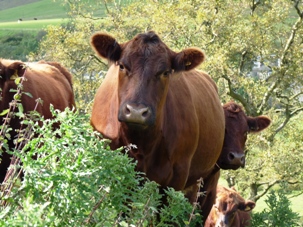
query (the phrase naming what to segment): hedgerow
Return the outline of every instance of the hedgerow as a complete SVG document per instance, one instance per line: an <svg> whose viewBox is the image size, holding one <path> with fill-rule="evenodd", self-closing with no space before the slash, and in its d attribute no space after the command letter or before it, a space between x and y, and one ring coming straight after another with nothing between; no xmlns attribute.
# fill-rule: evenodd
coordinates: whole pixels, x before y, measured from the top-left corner
<svg viewBox="0 0 303 227"><path fill-rule="evenodd" d="M24 122L33 133L22 141L27 141L21 149L15 149L11 152L22 163L23 175L22 180L14 175L1 186L0 226L143 226L180 226L191 225L200 220L198 214L191 222L187 222L193 209L181 192L176 192L172 189L167 190L167 205L160 204L162 196L159 192L159 187L155 182L151 182L144 178L144 174L135 171L135 162L129 158L127 154L122 152L122 148L112 151L109 146L109 141L93 130L89 124L89 116L68 110L62 112L52 109L54 119L43 120L42 126L29 118ZM60 127L54 130L52 126L60 121ZM19 165L17 161L16 169Z"/></svg>

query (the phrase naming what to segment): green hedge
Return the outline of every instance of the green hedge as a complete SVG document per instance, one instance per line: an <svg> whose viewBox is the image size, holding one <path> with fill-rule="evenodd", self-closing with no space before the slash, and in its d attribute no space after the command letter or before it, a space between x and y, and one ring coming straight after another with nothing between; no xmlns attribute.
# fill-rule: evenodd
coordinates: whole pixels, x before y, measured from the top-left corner
<svg viewBox="0 0 303 227"><path fill-rule="evenodd" d="M19 158L23 164L24 178L20 181L14 177L11 182L6 182L2 187L0 214L0 226L119 226L148 226L151 222L155 226L190 226L201 219L199 215L195 215L194 220L188 223L189 217L192 211L192 207L186 200L181 192L176 192L172 189L167 190L169 204L160 206L162 197L159 193L159 189L156 183L145 180L143 175L134 171L135 163L119 150L111 151L108 145L109 141L101 139L101 135L93 131L89 123L89 116L69 111L60 112L52 110L55 117L55 120L45 120L42 127L29 119L24 120L24 124L30 127L23 129L23 140L17 142L27 141L25 147L21 150L13 151L14 155ZM26 131L33 131L36 136L28 141ZM52 124L61 122L60 128L52 131ZM13 188L7 188L10 184Z"/></svg>

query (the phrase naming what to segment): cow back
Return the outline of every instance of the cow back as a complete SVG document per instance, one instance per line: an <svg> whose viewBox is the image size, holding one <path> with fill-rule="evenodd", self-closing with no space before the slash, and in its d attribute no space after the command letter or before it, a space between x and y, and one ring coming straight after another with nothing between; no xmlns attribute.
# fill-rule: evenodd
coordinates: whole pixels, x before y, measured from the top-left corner
<svg viewBox="0 0 303 227"><path fill-rule="evenodd" d="M49 119L53 117L50 110L50 105L53 105L54 109L57 109L63 111L67 108L75 108L75 103L72 82L72 75L62 66L58 63L54 62L47 62L43 61L36 63L24 63L19 61L4 59L0 59L0 72L1 76L0 81L1 88L0 111L1 112L9 108L11 103L14 98L15 92L12 91L18 89L14 79L19 76L24 80L22 82L21 97L20 101L22 105L24 113L28 113L31 111L35 110L45 119ZM16 129L20 128L21 123L19 117L13 116L10 120L9 125L12 129L8 143L9 149L12 149L14 145L13 140L17 134ZM2 152L2 159L0 167L0 181L3 181L7 168L10 163L10 156L6 152ZM5 116L0 116L0 120L2 123ZM14 110L17 111L18 107Z"/></svg>

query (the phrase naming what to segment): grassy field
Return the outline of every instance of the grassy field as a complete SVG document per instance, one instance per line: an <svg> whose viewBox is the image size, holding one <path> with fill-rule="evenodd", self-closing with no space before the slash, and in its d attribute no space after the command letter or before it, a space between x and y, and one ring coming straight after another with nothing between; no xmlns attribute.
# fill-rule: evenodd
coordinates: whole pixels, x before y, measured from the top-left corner
<svg viewBox="0 0 303 227"><path fill-rule="evenodd" d="M42 1L40 0L0 0L0 9L3 10L10 8L12 8L18 6L27 4L39 1Z"/></svg>
<svg viewBox="0 0 303 227"><path fill-rule="evenodd" d="M43 19L64 18L68 17L67 16L66 10L63 5L59 2L55 2L52 0L41 0L41 1L30 3L28 4L2 10L0 12L0 23L4 22L15 21L17 22L20 17L24 21L30 20L28 21L30 21L36 18L39 20Z"/></svg>
<svg viewBox="0 0 303 227"><path fill-rule="evenodd" d="M40 30L44 28L49 25L59 25L67 21L67 19L47 19L43 20L38 20L24 21L20 22L20 23L16 21L10 22L6 22L0 23L0 30Z"/></svg>

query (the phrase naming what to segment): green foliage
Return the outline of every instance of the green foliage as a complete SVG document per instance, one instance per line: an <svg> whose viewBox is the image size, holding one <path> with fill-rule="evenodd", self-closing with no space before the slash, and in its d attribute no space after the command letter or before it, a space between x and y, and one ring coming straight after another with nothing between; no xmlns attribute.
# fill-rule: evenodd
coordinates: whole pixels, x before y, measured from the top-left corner
<svg viewBox="0 0 303 227"><path fill-rule="evenodd" d="M291 227L300 226L298 221L299 219L299 215L292 211L290 202L286 195L285 190L281 189L277 191L270 191L265 201L268 206L269 207L261 212L253 213L252 218L252 227L282 227L287 226Z"/></svg>
<svg viewBox="0 0 303 227"><path fill-rule="evenodd" d="M21 182L15 182L10 190L2 191L0 213L0 226L113 226L119 223L123 226L146 226L151 222L158 226L166 226L167 220L180 226L184 225L193 209L181 193L168 190L168 205L162 208L159 216L160 224L156 220L156 214L160 212L161 196L156 183L145 180L142 174L135 172L135 162L128 158L128 154L122 154L121 149L114 151L110 150L108 145L109 141L102 139L100 134L94 132L89 125L89 116L67 110L63 112L52 110L55 118L51 120L44 120L42 127L34 123L30 124L36 137L29 140L23 149L13 151L14 155L19 158L23 166L24 177ZM53 125L60 122L60 127L53 131Z"/></svg>
<svg viewBox="0 0 303 227"><path fill-rule="evenodd" d="M196 212L196 214L192 214L188 211L190 211L193 209L191 204L188 203L181 192L175 192L174 189L170 188L166 190L168 205L166 205L160 210L161 214L161 218L160 222L155 226L161 227L176 226L184 227L182 226L197 226L194 224L196 224L200 223L202 218L200 214ZM194 215L191 222L188 221L190 215ZM186 211L188 212L183 212Z"/></svg>
<svg viewBox="0 0 303 227"><path fill-rule="evenodd" d="M37 51L39 43L42 37L41 37L43 33L42 31L38 32L28 32L25 31L21 32L10 32L6 35L0 36L0 57L8 59L13 59L25 61L27 60L27 56L30 52L34 52Z"/></svg>

